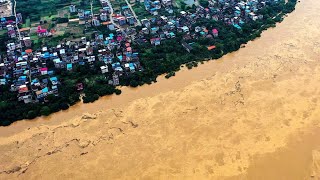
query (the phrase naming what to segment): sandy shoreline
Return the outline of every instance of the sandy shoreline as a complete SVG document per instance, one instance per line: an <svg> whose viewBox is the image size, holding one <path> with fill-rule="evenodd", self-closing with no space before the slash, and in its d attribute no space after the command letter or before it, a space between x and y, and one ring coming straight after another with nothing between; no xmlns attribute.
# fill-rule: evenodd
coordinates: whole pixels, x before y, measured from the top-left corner
<svg viewBox="0 0 320 180"><path fill-rule="evenodd" d="M302 0L297 6L297 10L292 13L277 27L264 32L261 38L247 44L245 48L225 56L218 61L211 61L191 70L182 70L174 77L168 80L161 77L158 83L133 89L124 88L121 96L106 97L96 103L84 105L79 104L64 112L60 112L47 118L39 118L34 121L15 122L12 126L0 128L0 151L1 155L0 179L55 179L59 178L92 179L104 178L115 179L130 179L134 178L157 179L179 178L190 179L208 178L216 179L309 179L311 175L319 176L320 153L320 143L316 140L320 135L320 58L320 22L317 16L320 9L320 1Z"/></svg>

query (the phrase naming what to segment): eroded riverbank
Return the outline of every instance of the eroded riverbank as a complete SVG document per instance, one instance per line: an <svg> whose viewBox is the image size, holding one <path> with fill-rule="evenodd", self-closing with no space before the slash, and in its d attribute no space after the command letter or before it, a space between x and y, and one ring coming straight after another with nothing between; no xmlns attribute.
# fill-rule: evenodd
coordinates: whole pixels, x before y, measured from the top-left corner
<svg viewBox="0 0 320 180"><path fill-rule="evenodd" d="M79 104L64 112L60 112L45 119L18 122L8 127L0 127L0 150L1 156L0 179L19 178L28 179L32 178L39 179L74 178L81 179L108 178L113 179L139 177L147 178L158 177L162 179L183 177L194 178L275 179L287 179L309 178L311 174L318 175L310 169L316 169L317 150L320 143L314 140L318 135L320 111L320 62L320 38L318 13L320 9L320 1L304 0L297 4L297 9L275 28L264 32L261 38L247 44L245 48L223 57L220 61L211 61L191 70L182 70L174 77L168 80L160 78L158 83L133 89L124 88L121 96L106 97L96 103L85 105Z"/></svg>

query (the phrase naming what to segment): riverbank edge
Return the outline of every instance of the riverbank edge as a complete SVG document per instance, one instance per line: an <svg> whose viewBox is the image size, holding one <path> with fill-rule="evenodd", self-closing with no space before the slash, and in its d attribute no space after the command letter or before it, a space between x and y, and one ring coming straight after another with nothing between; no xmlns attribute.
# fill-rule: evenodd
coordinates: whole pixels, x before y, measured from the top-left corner
<svg viewBox="0 0 320 180"><path fill-rule="evenodd" d="M276 17L280 16L279 21L275 21L274 24L270 24L266 23L261 26L259 30L257 30L253 33L252 33L247 42L240 45L238 49L228 52L222 52L217 58L197 59L196 59L185 64L181 64L180 66L182 67L186 66L188 69L192 69L192 67L197 67L199 62L217 60L228 54L238 51L241 48L246 46L244 45L248 43L248 42L253 41L260 37L263 31L265 31L272 27L275 27L277 23L281 23L284 17L285 17L290 13L294 11L297 3L299 1L295 0L291 0L287 1L285 5L287 5L290 1L290 3L294 3L294 8L289 10L288 12L288 9L283 9ZM29 119L16 119L13 121L6 120L2 121L0 121L0 126L8 126L15 122L23 120L33 120L39 117L41 117L41 114L39 114L34 117ZM63 109L59 108L61 109L59 111L51 112L47 113L46 116L51 115L62 110L66 110L70 107L77 104L82 103L81 99L80 97L79 101L74 104L68 104L68 107ZM156 78L160 76L164 76L167 78L171 78L169 77L176 75L171 71L166 73L156 75ZM115 88L115 94L119 95L121 94L121 90ZM94 99L94 101L87 103L92 103L97 100L99 99L99 97ZM140 86L147 84L145 81L144 83L137 85ZM152 82L156 83L157 81L156 79ZM287 10L287 13L282 11ZM132 86L135 88L138 86ZM129 85L128 87L133 87ZM179 71L180 69L176 70Z"/></svg>

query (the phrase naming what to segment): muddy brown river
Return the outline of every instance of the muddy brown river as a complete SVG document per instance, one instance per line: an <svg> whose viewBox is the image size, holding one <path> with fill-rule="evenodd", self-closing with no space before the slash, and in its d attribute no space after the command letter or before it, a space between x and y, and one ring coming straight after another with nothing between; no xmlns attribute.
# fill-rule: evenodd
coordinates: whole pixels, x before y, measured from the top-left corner
<svg viewBox="0 0 320 180"><path fill-rule="evenodd" d="M57 113L45 118L18 122L8 127L0 127L0 179L211 179L260 179L281 180L320 179L320 27L320 0L301 0L294 12L288 15L282 23L264 32L260 38L248 43L245 48L225 56L219 60L207 62L192 70L183 69L174 77L167 80L163 77L159 78L157 83L140 87L135 89L123 88L123 95L105 97L92 104L78 104L65 111Z"/></svg>

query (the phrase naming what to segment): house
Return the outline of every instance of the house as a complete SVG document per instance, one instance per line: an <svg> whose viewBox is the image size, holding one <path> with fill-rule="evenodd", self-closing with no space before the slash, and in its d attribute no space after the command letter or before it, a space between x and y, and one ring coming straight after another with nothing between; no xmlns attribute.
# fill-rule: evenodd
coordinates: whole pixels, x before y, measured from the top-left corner
<svg viewBox="0 0 320 180"><path fill-rule="evenodd" d="M86 10L85 12L84 10L84 18L88 18L87 19L91 18L92 14L90 10Z"/></svg>
<svg viewBox="0 0 320 180"><path fill-rule="evenodd" d="M189 28L186 26L185 26L181 27L181 28L184 33L188 33L189 32Z"/></svg>
<svg viewBox="0 0 320 180"><path fill-rule="evenodd" d="M64 68L65 67L64 64L66 63L62 62L59 58L55 58L57 59L53 59L54 64L56 68Z"/></svg>
<svg viewBox="0 0 320 180"><path fill-rule="evenodd" d="M100 22L96 17L92 19L92 24L95 26L100 26Z"/></svg>
<svg viewBox="0 0 320 180"><path fill-rule="evenodd" d="M101 6L105 8L106 7L108 7L108 1L106 0L100 0Z"/></svg>
<svg viewBox="0 0 320 180"><path fill-rule="evenodd" d="M33 50L32 52L32 49L27 49L26 48L25 53L30 54L32 54Z"/></svg>
<svg viewBox="0 0 320 180"><path fill-rule="evenodd" d="M147 28L142 28L141 32L145 34L149 34L149 29Z"/></svg>
<svg viewBox="0 0 320 180"><path fill-rule="evenodd" d="M147 19L142 19L141 21L142 25L146 26L145 27L149 28L151 24L149 20Z"/></svg>
<svg viewBox="0 0 320 180"><path fill-rule="evenodd" d="M78 12L78 16L81 21L82 19L83 20L85 16L84 15L84 10L79 10ZM82 21L78 22L80 23Z"/></svg>
<svg viewBox="0 0 320 180"><path fill-rule="evenodd" d="M114 24L110 23L108 25L109 30L114 31L115 29L115 28Z"/></svg>
<svg viewBox="0 0 320 180"><path fill-rule="evenodd" d="M46 87L40 90L36 91L36 95L37 99L41 100L42 98L42 100L46 97L48 96L49 92L49 91L48 87Z"/></svg>
<svg viewBox="0 0 320 180"><path fill-rule="evenodd" d="M187 14L185 11L181 11L180 13L183 17L184 16Z"/></svg>
<svg viewBox="0 0 320 180"><path fill-rule="evenodd" d="M7 45L7 49L10 51L13 51L17 48L16 47L15 43L8 43Z"/></svg>
<svg viewBox="0 0 320 180"><path fill-rule="evenodd" d="M168 6L172 6L172 0L161 0L161 2L164 7Z"/></svg>
<svg viewBox="0 0 320 180"><path fill-rule="evenodd" d="M57 77L51 77L50 80L52 84L53 85L57 85L58 84L58 80Z"/></svg>
<svg viewBox="0 0 320 180"><path fill-rule="evenodd" d="M117 57L121 63L123 60L123 56L122 55L118 55Z"/></svg>
<svg viewBox="0 0 320 180"><path fill-rule="evenodd" d="M59 52L60 56L64 56L66 54L66 50L64 49L60 49ZM61 46L57 47L60 48L61 48Z"/></svg>
<svg viewBox="0 0 320 180"><path fill-rule="evenodd" d="M8 36L11 38L15 38L16 36L16 31L14 30L8 30Z"/></svg>
<svg viewBox="0 0 320 180"><path fill-rule="evenodd" d="M122 16L116 18L120 26L122 26L126 24L126 18Z"/></svg>
<svg viewBox="0 0 320 180"><path fill-rule="evenodd" d="M217 29L213 29L212 32L212 33L214 37L218 37L218 33L219 34Z"/></svg>
<svg viewBox="0 0 320 180"><path fill-rule="evenodd" d="M136 20L133 16L129 16L128 18L127 16L127 21L129 25L134 25L136 21Z"/></svg>
<svg viewBox="0 0 320 180"><path fill-rule="evenodd" d="M108 17L106 12L102 12L100 15L101 22L102 21L107 21Z"/></svg>
<svg viewBox="0 0 320 180"><path fill-rule="evenodd" d="M123 70L120 63L118 62L114 63L112 65L113 70L119 73L120 74L121 74Z"/></svg>
<svg viewBox="0 0 320 180"><path fill-rule="evenodd" d="M159 27L155 27L151 28L151 34L156 34L159 29Z"/></svg>
<svg viewBox="0 0 320 180"><path fill-rule="evenodd" d="M155 8L151 8L149 11L153 16L157 16L158 15L158 11L157 10L159 9Z"/></svg>
<svg viewBox="0 0 320 180"><path fill-rule="evenodd" d="M154 38L150 39L151 44L156 46L161 44L161 38Z"/></svg>
<svg viewBox="0 0 320 180"><path fill-rule="evenodd" d="M199 26L196 26L195 29L196 34L197 33L201 31L203 29Z"/></svg>
<svg viewBox="0 0 320 180"><path fill-rule="evenodd" d="M77 83L76 87L78 92L79 91L80 91L84 89L83 83Z"/></svg>
<svg viewBox="0 0 320 180"><path fill-rule="evenodd" d="M52 93L57 94L58 92L58 86L56 85L54 85L50 88L52 89L50 93Z"/></svg>
<svg viewBox="0 0 320 180"><path fill-rule="evenodd" d="M69 8L70 13L75 13L76 11L76 6L74 5L70 5Z"/></svg>
<svg viewBox="0 0 320 180"><path fill-rule="evenodd" d="M108 72L108 66L102 66L100 67L102 74L104 74Z"/></svg>
<svg viewBox="0 0 320 180"><path fill-rule="evenodd" d="M89 56L84 59L86 59L88 63L91 63L95 61L95 56Z"/></svg>
<svg viewBox="0 0 320 180"><path fill-rule="evenodd" d="M27 47L31 47L32 43L31 38L29 37L25 37L23 38L24 46Z"/></svg>
<svg viewBox="0 0 320 180"><path fill-rule="evenodd" d="M49 34L47 30L48 29L42 29L41 26L38 26L37 32L36 30L38 36L41 37L45 37L49 35Z"/></svg>
<svg viewBox="0 0 320 180"><path fill-rule="evenodd" d="M131 72L135 72L135 68L134 63L126 63L125 66L125 68Z"/></svg>
<svg viewBox="0 0 320 180"><path fill-rule="evenodd" d="M176 37L174 32L170 32L167 36L170 38L175 38Z"/></svg>
<svg viewBox="0 0 320 180"><path fill-rule="evenodd" d="M206 48L209 50L210 51L216 48L217 47L213 45Z"/></svg>
<svg viewBox="0 0 320 180"><path fill-rule="evenodd" d="M0 79L0 85L6 85L7 82L6 79Z"/></svg>
<svg viewBox="0 0 320 180"><path fill-rule="evenodd" d="M186 0L182 1L187 5L190 6L194 5L196 3L195 0Z"/></svg>
<svg viewBox="0 0 320 180"><path fill-rule="evenodd" d="M41 75L47 75L48 73L48 68L40 68L40 71Z"/></svg>
<svg viewBox="0 0 320 180"><path fill-rule="evenodd" d="M6 26L6 27L8 31L14 30L14 26L10 24Z"/></svg>
<svg viewBox="0 0 320 180"><path fill-rule="evenodd" d="M28 63L26 61L22 61L21 59L21 61L16 63L15 65L16 65L17 70L23 70L27 68Z"/></svg>
<svg viewBox="0 0 320 180"><path fill-rule="evenodd" d="M132 48L131 47L127 47L126 50L128 52L132 52Z"/></svg>
<svg viewBox="0 0 320 180"><path fill-rule="evenodd" d="M19 100L21 100L22 99L24 101L25 104L27 104L32 102L32 96L31 95L25 95L25 96L19 97ZM21 98L21 99L20 98Z"/></svg>
<svg viewBox="0 0 320 180"><path fill-rule="evenodd" d="M27 86L25 85L20 85L18 90L20 94L22 93L26 93L30 91L29 90Z"/></svg>
<svg viewBox="0 0 320 180"><path fill-rule="evenodd" d="M89 55L93 55L93 48L92 47L88 47L86 50L86 54Z"/></svg>
<svg viewBox="0 0 320 180"><path fill-rule="evenodd" d="M113 76L113 85L116 86L120 84L119 80L119 76L114 73Z"/></svg>
<svg viewBox="0 0 320 180"><path fill-rule="evenodd" d="M190 53L193 48L191 47L193 46L191 46L185 42L182 42L182 46Z"/></svg>
<svg viewBox="0 0 320 180"><path fill-rule="evenodd" d="M68 63L67 66L67 70L70 71L72 70L73 66L73 64L72 63Z"/></svg>

